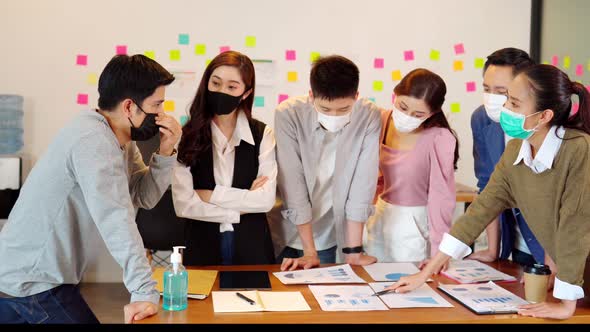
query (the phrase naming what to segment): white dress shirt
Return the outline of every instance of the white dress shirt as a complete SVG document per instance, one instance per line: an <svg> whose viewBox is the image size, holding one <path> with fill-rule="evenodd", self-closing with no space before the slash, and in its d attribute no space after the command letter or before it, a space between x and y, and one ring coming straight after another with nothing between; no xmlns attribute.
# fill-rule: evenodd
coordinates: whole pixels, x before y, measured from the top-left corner
<svg viewBox="0 0 590 332"><path fill-rule="evenodd" d="M523 161L536 175L552 168L554 160L561 146L565 131L563 127L552 126L546 136L539 150L533 159L532 154L531 145L527 140L523 140L521 146L518 156L514 163L516 165ZM461 259L471 253L471 248L449 234L446 233L439 247L440 251L456 259ZM555 298L567 300L574 300L585 297L582 287L564 282L560 280L556 276L554 286L553 295Z"/></svg>
<svg viewBox="0 0 590 332"><path fill-rule="evenodd" d="M233 231L233 224L240 222L240 213L264 213L269 211L275 203L277 168L275 153L276 142L271 128L266 126L260 145L259 157L259 165L257 177L265 176L269 178L263 187L253 190L232 188L235 158L235 148L243 141L248 144L255 145L254 139L246 116L243 111L239 111L236 127L229 141L213 121L211 123L213 150L214 177L216 184L209 203L202 201L193 188L193 178L189 167L177 162L173 172L172 186L173 200L176 213L180 217L211 222L220 223L220 232Z"/></svg>

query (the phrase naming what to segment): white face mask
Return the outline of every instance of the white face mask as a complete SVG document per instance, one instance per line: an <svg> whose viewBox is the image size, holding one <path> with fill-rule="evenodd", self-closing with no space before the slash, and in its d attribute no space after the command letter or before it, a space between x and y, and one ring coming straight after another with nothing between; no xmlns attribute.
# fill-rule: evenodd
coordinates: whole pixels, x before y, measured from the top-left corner
<svg viewBox="0 0 590 332"><path fill-rule="evenodd" d="M406 133L411 132L418 128L427 118L421 119L407 115L398 109L393 105L392 119L393 118L394 125L397 130L402 133Z"/></svg>
<svg viewBox="0 0 590 332"><path fill-rule="evenodd" d="M317 110L314 104L314 108L318 115L318 120L321 125L327 130L334 133L339 131L343 128L350 122L351 112L346 113L348 114L337 116L327 115Z"/></svg>
<svg viewBox="0 0 590 332"><path fill-rule="evenodd" d="M500 121L500 116L502 107L507 100L507 96L498 94L484 93L483 96L483 104L486 112L489 118L493 121L497 123Z"/></svg>

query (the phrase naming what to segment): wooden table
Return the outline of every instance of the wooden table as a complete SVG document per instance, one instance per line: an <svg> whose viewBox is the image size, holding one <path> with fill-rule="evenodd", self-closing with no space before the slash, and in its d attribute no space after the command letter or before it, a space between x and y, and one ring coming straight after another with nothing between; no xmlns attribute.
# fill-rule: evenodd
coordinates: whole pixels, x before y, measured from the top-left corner
<svg viewBox="0 0 590 332"><path fill-rule="evenodd" d="M188 323L211 324L291 324L295 323L332 324L407 323L590 323L590 301L580 300L574 316L566 321L558 321L524 317L514 314L492 315L476 315L460 304L438 290L436 291L454 306L454 308L426 308L392 309L385 311L351 312L330 312L322 311L307 285L283 285L274 275L270 274L271 283L273 291L300 291L313 311L291 312L218 313L214 313L211 295L205 300L189 300L188 309L178 312L171 312L160 309L160 313L137 323ZM230 270L265 270L271 272L280 271L280 265L260 265L258 266L221 266L199 267L201 269ZM520 277L522 269L516 264L506 261L489 265L513 276ZM524 298L524 290L521 283L499 283L506 289ZM367 282L374 281L362 267L354 266L354 271ZM444 276L433 276L434 282L428 284L435 289L439 282L450 283L456 283ZM217 278L212 290L219 290L219 278ZM555 301L551 294L547 294L550 301Z"/></svg>

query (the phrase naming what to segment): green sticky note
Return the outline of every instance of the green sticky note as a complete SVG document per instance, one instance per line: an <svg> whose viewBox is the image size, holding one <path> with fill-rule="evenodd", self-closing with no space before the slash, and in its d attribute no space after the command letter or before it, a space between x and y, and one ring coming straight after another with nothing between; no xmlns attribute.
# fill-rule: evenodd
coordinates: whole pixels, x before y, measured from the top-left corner
<svg viewBox="0 0 590 332"><path fill-rule="evenodd" d="M483 58L475 58L474 62L474 66L476 69L480 69L484 67L484 64L485 62Z"/></svg>
<svg viewBox="0 0 590 332"><path fill-rule="evenodd" d="M180 117L180 122L181 126L185 126L183 125L187 123L189 118L187 117L189 116L183 115L181 116Z"/></svg>
<svg viewBox="0 0 590 332"><path fill-rule="evenodd" d="M205 55L206 53L206 45L204 44L196 44L195 47L195 54L198 55Z"/></svg>
<svg viewBox="0 0 590 332"><path fill-rule="evenodd" d="M459 113L460 111L460 103L451 103L451 112L454 113Z"/></svg>
<svg viewBox="0 0 590 332"><path fill-rule="evenodd" d="M571 64L571 61L570 56L565 56L563 59L563 65L564 69L569 69Z"/></svg>
<svg viewBox="0 0 590 332"><path fill-rule="evenodd" d="M434 61L438 61L440 58L440 51L432 49L430 53L430 59Z"/></svg>
<svg viewBox="0 0 590 332"><path fill-rule="evenodd" d="M383 82L381 81L373 81L373 90L376 91L382 91L383 89Z"/></svg>
<svg viewBox="0 0 590 332"><path fill-rule="evenodd" d="M311 62L315 62L320 56L320 53L318 52L311 52L310 56L310 60Z"/></svg>
<svg viewBox="0 0 590 332"><path fill-rule="evenodd" d="M155 60L155 52L153 51L146 51L145 50L144 55L147 57L153 60Z"/></svg>
<svg viewBox="0 0 590 332"><path fill-rule="evenodd" d="M549 61L543 61L542 64L547 65L549 64Z"/></svg>
<svg viewBox="0 0 590 332"><path fill-rule="evenodd" d="M175 61L179 61L180 59L180 50L170 50L170 60Z"/></svg>
<svg viewBox="0 0 590 332"><path fill-rule="evenodd" d="M187 34L179 34L178 37L178 43L181 45L188 45L189 43L189 35Z"/></svg>
<svg viewBox="0 0 590 332"><path fill-rule="evenodd" d="M371 102L376 103L376 98L372 97L367 98L371 101Z"/></svg>
<svg viewBox="0 0 590 332"><path fill-rule="evenodd" d="M245 42L245 46L248 47L256 47L256 37L254 36L246 36Z"/></svg>
<svg viewBox="0 0 590 332"><path fill-rule="evenodd" d="M254 101L254 106L257 107L264 107L265 104L265 100L263 96L255 96Z"/></svg>
<svg viewBox="0 0 590 332"><path fill-rule="evenodd" d="M211 62L212 60L211 59L207 59L205 62L205 65L208 66Z"/></svg>

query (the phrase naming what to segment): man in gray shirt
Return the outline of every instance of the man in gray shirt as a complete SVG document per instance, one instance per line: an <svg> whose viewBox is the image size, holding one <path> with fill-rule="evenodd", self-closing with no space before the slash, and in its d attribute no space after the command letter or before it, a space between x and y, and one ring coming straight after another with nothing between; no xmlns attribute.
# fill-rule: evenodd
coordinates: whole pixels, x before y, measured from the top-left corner
<svg viewBox="0 0 590 332"><path fill-rule="evenodd" d="M310 76L311 89L309 96L295 97L280 104L275 113L275 134L277 146L278 178L278 195L282 200L270 214L275 249L282 270L293 270L299 267L309 268L326 263L344 262L357 265L366 265L377 261L374 257L363 254L362 237L364 224L374 210L372 202L375 193L378 174L379 142L381 128L380 109L367 99L358 99L359 70L353 62L341 56L331 56L318 59L313 65Z"/></svg>
<svg viewBox="0 0 590 332"><path fill-rule="evenodd" d="M124 307L125 322L131 322L154 314L158 311L159 296L135 221L135 209L154 207L170 184L172 167L176 158L174 146L180 138L181 128L177 121L163 112L165 87L175 78L159 64L143 55L117 55L107 64L99 79L99 109L83 111L61 130L32 170L8 219L0 234L0 323L99 323L80 294L78 286L87 265L94 253L95 245L90 242L95 232L99 232L111 254L124 270L124 282L131 295L131 303ZM160 150L152 156L149 169L143 162L135 141L148 139L160 133Z"/></svg>

